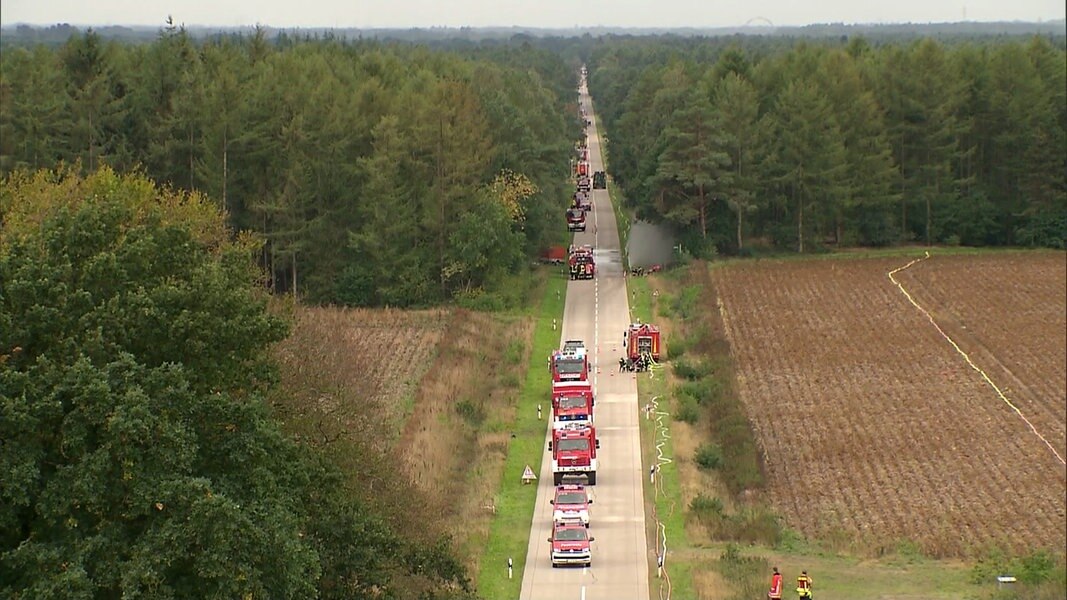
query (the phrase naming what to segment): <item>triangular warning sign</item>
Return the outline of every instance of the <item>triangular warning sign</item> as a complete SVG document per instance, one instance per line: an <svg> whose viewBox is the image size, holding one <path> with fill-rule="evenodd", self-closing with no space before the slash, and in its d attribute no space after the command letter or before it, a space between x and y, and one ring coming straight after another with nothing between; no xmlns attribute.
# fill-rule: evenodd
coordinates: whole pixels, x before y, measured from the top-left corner
<svg viewBox="0 0 1067 600"><path fill-rule="evenodd" d="M526 482L537 479L529 465L526 465L522 478L523 481Z"/></svg>

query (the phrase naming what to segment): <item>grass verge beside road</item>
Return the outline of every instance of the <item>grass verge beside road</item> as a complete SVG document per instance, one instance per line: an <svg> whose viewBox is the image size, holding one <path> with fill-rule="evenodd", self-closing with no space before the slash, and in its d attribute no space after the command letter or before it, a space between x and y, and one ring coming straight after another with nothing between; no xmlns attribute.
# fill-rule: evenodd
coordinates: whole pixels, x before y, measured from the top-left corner
<svg viewBox="0 0 1067 600"><path fill-rule="evenodd" d="M560 332L552 323L561 324L566 295L567 278L562 270L553 269L553 273L547 278L533 337L533 344L512 430L513 436L509 442L500 488L494 499L496 509L477 578L478 593L484 598L497 599L515 598L519 596L537 490L537 482L526 486L521 483L521 476L526 465L539 475L544 451L547 421L537 419L537 404L543 405L544 419L551 418L550 396L551 382L543 362L559 344ZM513 579L508 578L507 559L513 559Z"/></svg>
<svg viewBox="0 0 1067 600"><path fill-rule="evenodd" d="M648 566L650 570L649 589L651 598L666 598L669 587L671 598L694 598L691 561L684 552L689 546L685 529L685 506L682 498L670 430L672 409L666 368L653 369L651 378L648 373L637 373L639 404L641 408L640 431L643 462L647 474L651 465L658 464L660 455L671 462L664 462L657 471L654 484L651 477L644 477L643 493L645 502L646 531L649 547L655 551L650 557ZM656 278L632 277L627 281L631 297L631 320L655 324L657 316L655 305L658 299ZM664 536L666 541L665 567L666 576L658 577L656 559L663 552ZM655 398L658 405L657 414L647 415L643 408ZM657 444L663 444L658 453ZM657 526L657 517L662 524Z"/></svg>

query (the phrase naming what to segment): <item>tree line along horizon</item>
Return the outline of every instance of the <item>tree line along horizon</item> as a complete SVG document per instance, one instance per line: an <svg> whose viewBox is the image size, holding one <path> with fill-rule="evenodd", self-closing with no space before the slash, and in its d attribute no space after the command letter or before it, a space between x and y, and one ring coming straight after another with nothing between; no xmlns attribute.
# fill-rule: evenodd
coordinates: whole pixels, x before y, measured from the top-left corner
<svg viewBox="0 0 1067 600"><path fill-rule="evenodd" d="M749 242L802 252L837 246L881 246L912 242L949 245L1066 247L1067 235L1067 70L1063 39L1034 36L941 41L931 38L875 45L861 38L820 42L746 39L717 48L690 39L632 40L598 46L590 58L590 86L608 134L611 173L642 217L674 223L690 248L707 257L717 252L744 253Z"/></svg>
<svg viewBox="0 0 1067 600"><path fill-rule="evenodd" d="M289 302L269 304L263 266L282 292L299 288L302 300L407 305L466 299L476 304L483 280L514 279L527 247L545 240L566 186L567 159L580 129L563 117L574 90L569 66L542 51L514 48L467 53L321 40L286 44L256 36L196 44L174 27L146 46L126 46L80 35L62 48L5 49L0 60L0 152L5 175L0 190L0 459L0 596L14 598L351 598L473 600L477 595L461 551L467 541L449 539L450 521L398 467L388 448L357 434L327 441L298 415L285 423L271 399L286 392L273 349L292 327Z"/></svg>
<svg viewBox="0 0 1067 600"><path fill-rule="evenodd" d="M800 40L737 36L730 38L619 37L424 44L291 37L229 34L194 40L181 27L167 26L152 43L121 44L90 32L73 35L64 45L8 48L0 59L0 173L77 163L85 173L107 164L120 172L139 169L162 185L205 193L227 211L233 229L254 231L267 240L260 259L274 291L296 291L308 301L368 306L423 306L451 300L482 308L515 303L513 274L547 245L562 242L560 208L569 199L566 165L579 133L574 94L580 64L589 65L591 90L606 129L610 173L640 217L672 224L686 248L700 257L761 249L809 252L836 246L882 246L903 243L1064 247L1067 230L1067 100L1063 38L1012 36L955 40Z"/></svg>
<svg viewBox="0 0 1067 600"><path fill-rule="evenodd" d="M260 259L274 291L294 291L310 302L373 306L422 306L460 299L478 307L484 288L508 290L519 266L546 244L563 243L559 214L567 196L567 161L580 132L573 95L577 75L558 57L543 50L521 46L448 51L414 45L325 39L266 38L262 30L195 41L181 28L169 26L150 44L120 44L90 32L76 35L60 47L7 48L0 59L0 172L6 174L76 163L84 174L106 165L121 173L138 170L165 187L204 193L225 210L235 231L254 231L266 241Z"/></svg>

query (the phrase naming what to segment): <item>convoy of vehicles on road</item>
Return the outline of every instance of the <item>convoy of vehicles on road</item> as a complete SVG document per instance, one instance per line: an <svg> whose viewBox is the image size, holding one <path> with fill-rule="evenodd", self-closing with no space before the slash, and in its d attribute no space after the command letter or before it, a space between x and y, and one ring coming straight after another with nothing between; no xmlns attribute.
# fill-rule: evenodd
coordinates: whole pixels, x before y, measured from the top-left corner
<svg viewBox="0 0 1067 600"><path fill-rule="evenodd" d="M548 449L551 453L554 493L553 500L553 525L550 555L552 567L572 565L590 566L592 562L591 538L587 531L590 526L589 506L593 501L587 488L596 484L598 441L594 424L594 396L590 375L590 364L586 346L582 340L566 340L561 349L553 352L549 360L552 383L552 431ZM592 210L592 189L594 185L588 148L584 139L576 148L576 160L573 166L576 189L566 213L568 230L572 232L584 232L586 228L586 214ZM593 247L589 245L571 245L566 255L571 280L594 279L596 272ZM580 116L588 126L584 107L579 103Z"/></svg>
<svg viewBox="0 0 1067 600"><path fill-rule="evenodd" d="M599 183L603 183L604 173L600 171L592 173L589 152L585 138L575 147L576 157L572 159L573 165L572 173L575 178L575 190L570 204L566 209L566 221L569 232L585 232L587 228L587 218L593 209L592 200L592 191ZM584 279L593 279L595 275L595 261L591 247L582 247L578 253L573 246L568 259L571 280ZM580 117L585 118L584 108L580 108Z"/></svg>

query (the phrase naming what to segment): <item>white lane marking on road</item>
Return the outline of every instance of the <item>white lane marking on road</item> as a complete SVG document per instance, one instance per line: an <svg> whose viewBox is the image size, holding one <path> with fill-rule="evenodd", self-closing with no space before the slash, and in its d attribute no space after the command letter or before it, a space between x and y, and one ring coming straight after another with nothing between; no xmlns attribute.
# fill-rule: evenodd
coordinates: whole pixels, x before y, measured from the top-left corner
<svg viewBox="0 0 1067 600"><path fill-rule="evenodd" d="M600 363L599 328L599 276L594 276L594 346L596 349L596 360L598 367ZM594 209L594 249L599 248L598 233L598 220L597 211ZM594 394L599 393L599 387L598 383L599 375L599 368L594 372Z"/></svg>
<svg viewBox="0 0 1067 600"><path fill-rule="evenodd" d="M585 586L582 586L581 589L581 597L580 595L581 600L585 600L586 598L586 590Z"/></svg>
<svg viewBox="0 0 1067 600"><path fill-rule="evenodd" d="M641 522L641 517L636 516L632 517L605 516L603 517L598 517L596 521L598 523L608 523L637 522Z"/></svg>

